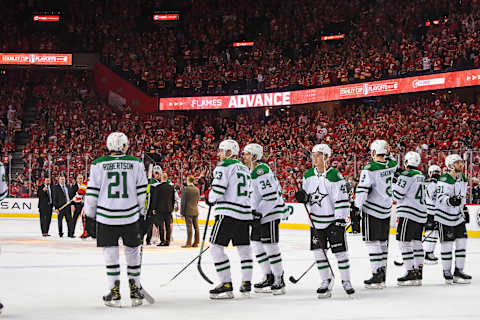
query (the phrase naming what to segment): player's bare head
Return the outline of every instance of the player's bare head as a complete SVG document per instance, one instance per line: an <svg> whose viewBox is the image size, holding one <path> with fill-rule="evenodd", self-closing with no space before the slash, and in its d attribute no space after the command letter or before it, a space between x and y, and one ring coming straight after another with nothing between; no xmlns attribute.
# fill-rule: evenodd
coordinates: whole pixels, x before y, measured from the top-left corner
<svg viewBox="0 0 480 320"><path fill-rule="evenodd" d="M462 158L457 154L450 154L452 155L448 155L445 160L445 164L448 170L454 171L458 173L463 172L464 167L464 163Z"/></svg>
<svg viewBox="0 0 480 320"><path fill-rule="evenodd" d="M120 132L112 132L107 138L107 148L110 152L115 153L125 154L127 151L129 146L129 142L128 138L124 133Z"/></svg>
<svg viewBox="0 0 480 320"><path fill-rule="evenodd" d="M82 174L78 174L76 180L77 183L80 184L84 182L84 176Z"/></svg>
<svg viewBox="0 0 480 320"><path fill-rule="evenodd" d="M168 180L168 176L167 173L163 172L162 174L161 172L160 178L162 182L164 182Z"/></svg>
<svg viewBox="0 0 480 320"><path fill-rule="evenodd" d="M229 139L222 141L219 146L219 148L218 155L221 161L228 159L233 158L239 155L239 151L240 149L238 144L235 140Z"/></svg>
<svg viewBox="0 0 480 320"><path fill-rule="evenodd" d="M323 171L325 170L331 157L332 152L330 147L328 145L324 144L316 144L312 149L312 153L311 153L313 165L317 168L322 170Z"/></svg>
<svg viewBox="0 0 480 320"><path fill-rule="evenodd" d="M46 179L45 177L44 183L47 185L51 184L50 183L50 179L48 176Z"/></svg>
<svg viewBox="0 0 480 320"><path fill-rule="evenodd" d="M384 160L385 156L389 155L390 153L390 147L388 143L384 140L374 140L370 146L371 155L373 159L373 160L377 161L380 160Z"/></svg>
<svg viewBox="0 0 480 320"><path fill-rule="evenodd" d="M59 176L58 181L59 184L65 184L65 180L66 180L65 176Z"/></svg>
<svg viewBox="0 0 480 320"><path fill-rule="evenodd" d="M260 144L252 143L245 146L243 152L243 156L244 162L248 165L254 162L260 161L262 159L263 155L263 148Z"/></svg>

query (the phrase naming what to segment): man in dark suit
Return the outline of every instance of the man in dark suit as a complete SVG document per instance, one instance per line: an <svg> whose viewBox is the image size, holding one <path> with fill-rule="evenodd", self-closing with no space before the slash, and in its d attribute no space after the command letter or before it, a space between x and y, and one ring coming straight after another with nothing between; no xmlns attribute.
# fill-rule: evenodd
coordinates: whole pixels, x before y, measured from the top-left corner
<svg viewBox="0 0 480 320"><path fill-rule="evenodd" d="M166 173L162 173L161 178L160 184L152 190L151 198L151 202L152 214L156 215L156 220L159 226L160 240L160 244L157 246L169 246L171 236L172 212L174 208L175 198L175 194L174 187L168 183L168 177Z"/></svg>
<svg viewBox="0 0 480 320"><path fill-rule="evenodd" d="M72 212L71 227L70 226L71 234L74 235L75 233L75 229L77 222L78 219L80 215L84 205L83 201L77 202L74 201L73 204L72 208ZM84 178L82 174L78 174L76 179L76 183L71 187L71 191L70 196L71 198L75 197L75 196L83 182L84 182Z"/></svg>
<svg viewBox="0 0 480 320"><path fill-rule="evenodd" d="M64 176L60 176L58 180L58 184L53 187L53 193L52 191L53 199L53 205L58 216L58 224L59 236L63 238L63 227L62 223L64 217L67 224L68 233L68 237L73 238L73 233L71 230L71 218L72 220L71 211L71 205L67 206L60 211L59 209L65 204L70 201L71 197L71 191L70 187L66 184Z"/></svg>
<svg viewBox="0 0 480 320"><path fill-rule="evenodd" d="M194 176L187 176L187 186L183 189L181 199L181 205L180 212L181 216L185 218L187 230L187 241L183 248L198 247L199 239L198 212L198 203L200 196L200 192L198 188L194 184ZM192 246L192 225L195 230L195 239Z"/></svg>
<svg viewBox="0 0 480 320"><path fill-rule="evenodd" d="M45 178L44 182L38 189L37 193L39 200L38 204L38 208L40 213L40 223L42 235L45 237L50 235L48 234L51 221L53 206L52 195L52 191L50 183L50 178Z"/></svg>

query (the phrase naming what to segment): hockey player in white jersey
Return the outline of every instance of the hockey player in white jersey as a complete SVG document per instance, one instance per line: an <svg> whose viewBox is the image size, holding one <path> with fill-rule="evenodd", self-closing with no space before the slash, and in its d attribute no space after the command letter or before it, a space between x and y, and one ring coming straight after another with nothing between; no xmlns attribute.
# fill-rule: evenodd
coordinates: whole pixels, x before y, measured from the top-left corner
<svg viewBox="0 0 480 320"><path fill-rule="evenodd" d="M437 186L436 212L435 219L439 224L439 231L441 247L441 257L443 268L443 273L446 283L470 283L472 277L463 272L465 263L467 238L466 223L469 219L468 213L465 209L466 197L466 190L468 181L467 177L463 174L464 164L462 158L457 154L452 154L446 157L445 162L448 172L440 176ZM455 243L455 269L452 276L452 252Z"/></svg>
<svg viewBox="0 0 480 320"><path fill-rule="evenodd" d="M405 171L402 172L393 186L393 196L397 203L397 215L398 221L396 238L399 243L400 250L402 254L404 265L407 271L406 275L397 279L398 286L418 285L422 285L422 272L424 260L424 253L422 243L423 226L427 220L427 209L425 203L425 176L418 170L421 160L420 156L417 152L411 151L405 155Z"/></svg>
<svg viewBox="0 0 480 320"><path fill-rule="evenodd" d="M301 190L296 193L296 201L307 204L313 224L311 228L311 242L310 247L313 252L322 282L317 291L318 298L330 298L333 281L326 254L329 244L332 251L335 255L337 260L343 287L347 294L351 296L355 292L351 284L350 275L350 267L346 237L346 218L350 212L349 196L345 180L338 170L329 166L332 152L329 146L325 144L316 144L312 150L312 157L313 167L304 174Z"/></svg>
<svg viewBox="0 0 480 320"><path fill-rule="evenodd" d="M142 304L144 296L141 292L140 278L141 262L141 239L139 219L145 217L147 177L141 160L135 157L126 155L129 144L128 138L122 132L114 132L107 137L107 147L111 154L96 159L91 166L84 207L85 213L89 220L90 228L92 219L96 220L97 247L104 247L104 254L109 293L102 298L106 306L120 307L121 303L120 286L120 269L118 241L121 237L124 245L132 306L137 306Z"/></svg>
<svg viewBox="0 0 480 320"><path fill-rule="evenodd" d="M355 206L362 211L362 235L368 249L371 263L372 277L364 282L367 288L382 288L385 286L388 251L388 244L390 224L390 218L392 206L392 181L398 166L396 162L392 159L388 158L390 151L388 143L384 140L375 140L370 146L371 155L374 161L368 163L361 172L360 179L355 192Z"/></svg>
<svg viewBox="0 0 480 320"><path fill-rule="evenodd" d="M437 183L441 173L441 168L436 165L431 165L428 169L428 174L429 178L426 182L426 194L427 220L425 227L424 247L425 255L425 264L438 264L438 258L434 254L436 244L438 240L438 224L434 219L436 211L436 191Z"/></svg>
<svg viewBox="0 0 480 320"><path fill-rule="evenodd" d="M6 198L8 194L8 187L4 165L1 162L0 165L0 201ZM3 305L1 302L0 304L0 313L1 315L3 309Z"/></svg>
<svg viewBox="0 0 480 320"><path fill-rule="evenodd" d="M244 163L251 169L252 187L251 201L253 218L251 237L251 243L258 262L264 274L264 278L262 282L254 284L254 288L255 292L267 292L271 291L274 295L280 295L285 293L285 283L283 277L284 272L283 267L280 249L278 244L279 240L279 226L280 220L289 216L294 209L291 207L287 207L282 197L281 187L274 173L267 164L261 162L263 154L263 147L258 144L252 143L245 146L243 153Z"/></svg>
<svg viewBox="0 0 480 320"><path fill-rule="evenodd" d="M233 140L225 140L220 143L218 155L220 160L213 172L213 179L211 191L207 192L206 199L209 205L215 205L214 211L215 221L210 238L210 252L220 281L219 285L210 291L210 299L229 299L234 298L229 258L224 251L231 241L236 248L240 257L242 280L240 291L243 295L249 295L251 291L251 283L253 263L250 242L250 225L252 218L251 201L250 197L251 189L251 179L250 170L236 158L239 154L239 144Z"/></svg>

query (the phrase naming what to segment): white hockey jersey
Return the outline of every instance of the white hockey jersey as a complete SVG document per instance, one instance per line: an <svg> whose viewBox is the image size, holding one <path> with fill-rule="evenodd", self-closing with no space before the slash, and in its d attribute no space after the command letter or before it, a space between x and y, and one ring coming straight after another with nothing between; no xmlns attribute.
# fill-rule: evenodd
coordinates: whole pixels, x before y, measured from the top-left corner
<svg viewBox="0 0 480 320"><path fill-rule="evenodd" d="M355 192L355 206L361 209L365 213L380 219L386 219L390 217L392 206L392 179L398 165L396 161L392 160L388 160L386 163L378 162L371 162L367 164L361 172L360 180Z"/></svg>
<svg viewBox="0 0 480 320"><path fill-rule="evenodd" d="M275 220L288 218L288 217L292 212L294 208L285 205L284 199L282 197L282 190L279 181L266 163L259 163L254 169L251 174L252 182L252 187L251 202L252 210L262 214L261 223L263 224Z"/></svg>
<svg viewBox="0 0 480 320"><path fill-rule="evenodd" d="M425 177L419 170L409 170L401 173L401 174L398 178L397 183L392 185L394 199L397 200L397 217L410 219L421 224L425 223L427 219L427 210L425 202L425 184L424 186Z"/></svg>
<svg viewBox="0 0 480 320"><path fill-rule="evenodd" d="M437 197L436 192L437 182L431 180L426 182L426 194L425 201L428 215L433 215L433 217L436 213L436 199Z"/></svg>
<svg viewBox="0 0 480 320"><path fill-rule="evenodd" d="M468 180L466 176L462 174L458 179L454 179L448 172L439 177L437 184L437 188L436 211L435 220L442 224L450 226L456 226L465 221L462 213L463 208L466 203L466 192ZM460 195L462 197L461 206L453 207L448 203L449 198L456 195Z"/></svg>
<svg viewBox="0 0 480 320"><path fill-rule="evenodd" d="M222 215L231 217L240 220L252 220L251 197L250 199L251 189L251 177L249 168L238 160L234 159L228 159L219 163L213 172L214 178L212 184L212 188L209 194L209 201L215 203L214 216Z"/></svg>
<svg viewBox="0 0 480 320"><path fill-rule="evenodd" d="M8 194L8 186L7 182L5 169L4 165L0 163L0 200L2 200L6 198Z"/></svg>
<svg viewBox="0 0 480 320"><path fill-rule="evenodd" d="M310 196L310 200L307 206L309 210L315 229L325 229L337 219L346 219L350 210L349 196L345 180L336 168L329 168L325 173L321 174L315 168L311 168L304 174L302 186L303 190Z"/></svg>
<svg viewBox="0 0 480 320"><path fill-rule="evenodd" d="M136 222L139 218L140 213L145 215L147 179L144 167L140 159L132 156L122 155L112 155L98 158L92 163L85 198L85 204L84 209L87 216L94 218L100 223L110 225L124 225Z"/></svg>

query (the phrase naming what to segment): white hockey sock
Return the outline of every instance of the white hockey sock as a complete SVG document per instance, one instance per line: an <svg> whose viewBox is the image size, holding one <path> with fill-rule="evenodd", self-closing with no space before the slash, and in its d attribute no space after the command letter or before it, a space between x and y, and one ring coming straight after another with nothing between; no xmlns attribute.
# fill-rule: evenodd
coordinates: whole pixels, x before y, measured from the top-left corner
<svg viewBox="0 0 480 320"><path fill-rule="evenodd" d="M316 259L317 268L318 270L322 281L331 278L331 273L329 267L327 258L324 253L324 250L320 249L315 249L317 250L313 250L315 261Z"/></svg>
<svg viewBox="0 0 480 320"><path fill-rule="evenodd" d="M438 230L435 230L431 231L427 231L425 235L424 242L424 248L425 252L429 253L433 253L435 249L436 244L438 240Z"/></svg>
<svg viewBox="0 0 480 320"><path fill-rule="evenodd" d="M253 269L253 263L251 247L248 245L243 245L239 246L236 246L241 262L241 268L242 282L245 281L251 281L252 277Z"/></svg>
<svg viewBox="0 0 480 320"><path fill-rule="evenodd" d="M381 250L382 250L382 260L381 265L382 267L386 267L387 266L388 254L388 241L379 241Z"/></svg>
<svg viewBox="0 0 480 320"><path fill-rule="evenodd" d="M369 253L370 260L372 273L376 273L378 269L382 266L383 260L383 253L382 249L380 245L380 241L367 241L366 243L367 249Z"/></svg>
<svg viewBox="0 0 480 320"><path fill-rule="evenodd" d="M342 252L335 253L335 255L337 260L338 266L340 272L341 278L344 281L350 280L350 267L348 254L347 250Z"/></svg>
<svg viewBox="0 0 480 320"><path fill-rule="evenodd" d="M446 242L441 242L441 258L444 272L445 271L449 271L451 272L452 259L453 241L444 241Z"/></svg>
<svg viewBox="0 0 480 320"><path fill-rule="evenodd" d="M411 242L401 241L399 241L399 246L402 253L402 256L405 267L407 271L412 270L413 268L413 262L414 256Z"/></svg>
<svg viewBox="0 0 480 320"><path fill-rule="evenodd" d="M228 256L224 253L224 247L216 244L210 244L210 250L211 256L219 279L221 283L229 282L233 281L231 279L230 264Z"/></svg>
<svg viewBox="0 0 480 320"><path fill-rule="evenodd" d="M134 279L137 286L141 287L140 281L141 267L141 246L133 247L131 247L125 246L125 256L127 264L127 274L129 279Z"/></svg>
<svg viewBox="0 0 480 320"><path fill-rule="evenodd" d="M459 270L463 270L465 265L467 239L465 238L460 238L455 240L455 267L459 269Z"/></svg>
<svg viewBox="0 0 480 320"><path fill-rule="evenodd" d="M104 253L104 258L106 267L107 283L107 290L110 291L114 286L115 281L120 279L120 275L119 252L119 246L114 246L112 247L104 247L103 251Z"/></svg>
<svg viewBox="0 0 480 320"><path fill-rule="evenodd" d="M251 241L251 244L256 257L258 263L264 275L264 279L266 279L266 275L272 273L272 269L271 269L267 253L266 252L264 246L261 242L257 241Z"/></svg>
<svg viewBox="0 0 480 320"><path fill-rule="evenodd" d="M276 280L280 279L284 272L280 249L278 243L273 243L275 244L264 244L264 246L269 258L269 263Z"/></svg>
<svg viewBox="0 0 480 320"><path fill-rule="evenodd" d="M414 255L414 265L416 269L419 269L419 266L424 264L424 253L423 249L422 242L417 240L413 240L411 241Z"/></svg>

